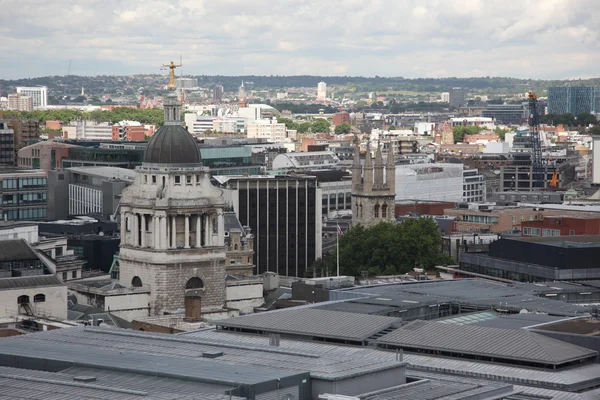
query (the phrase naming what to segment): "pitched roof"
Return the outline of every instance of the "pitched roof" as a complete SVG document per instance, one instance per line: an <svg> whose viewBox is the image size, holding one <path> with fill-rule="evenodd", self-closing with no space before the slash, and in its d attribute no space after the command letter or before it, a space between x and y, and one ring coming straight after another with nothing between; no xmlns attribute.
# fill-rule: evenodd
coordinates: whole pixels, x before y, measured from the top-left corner
<svg viewBox="0 0 600 400"><path fill-rule="evenodd" d="M436 322L415 321L383 336L378 339L378 343L396 346L406 349L424 349L449 353L488 357L496 359L505 359L549 365L559 365L596 356L598 352L525 330L516 330L484 327L469 325L461 325Z"/></svg>
<svg viewBox="0 0 600 400"><path fill-rule="evenodd" d="M23 277L5 278L0 278L0 290L8 290L18 288L29 288L33 287L54 286L65 285L54 275L40 275L36 276Z"/></svg>
<svg viewBox="0 0 600 400"><path fill-rule="evenodd" d="M399 318L334 311L312 308L296 308L290 309L273 311L255 314L218 321L217 325L223 327L254 329L261 331L315 337L323 337L344 340L363 341L376 333L380 332L401 321Z"/></svg>
<svg viewBox="0 0 600 400"><path fill-rule="evenodd" d="M14 261L27 260L38 259L38 257L34 251L28 246L27 242L23 239L17 239L13 240L6 240L0 241L0 262Z"/></svg>

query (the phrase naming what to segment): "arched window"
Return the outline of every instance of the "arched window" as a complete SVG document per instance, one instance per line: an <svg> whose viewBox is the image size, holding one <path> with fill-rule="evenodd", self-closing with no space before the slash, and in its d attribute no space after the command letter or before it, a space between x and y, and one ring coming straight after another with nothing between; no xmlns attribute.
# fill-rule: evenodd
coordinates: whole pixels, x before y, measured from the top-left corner
<svg viewBox="0 0 600 400"><path fill-rule="evenodd" d="M192 277L194 278L189 279L186 284L186 289L199 289L204 287L203 280L197 277Z"/></svg>
<svg viewBox="0 0 600 400"><path fill-rule="evenodd" d="M238 244L236 244L238 243L234 244L234 250L237 251L238 249Z"/></svg>
<svg viewBox="0 0 600 400"><path fill-rule="evenodd" d="M21 305L30 303L30 299L29 296L25 295L22 295L17 298L17 302L20 306Z"/></svg>
<svg viewBox="0 0 600 400"><path fill-rule="evenodd" d="M142 287L143 285L141 280L138 276L134 276L131 282L131 285L134 287Z"/></svg>
<svg viewBox="0 0 600 400"><path fill-rule="evenodd" d="M359 207L360 212L359 213L361 219L363 216L363 208L362 203Z"/></svg>
<svg viewBox="0 0 600 400"><path fill-rule="evenodd" d="M33 299L34 303L36 303L45 302L46 298L45 294L36 294Z"/></svg>
<svg viewBox="0 0 600 400"><path fill-rule="evenodd" d="M387 211L388 207L386 203L385 202L382 206L381 210L381 214L382 218L387 218Z"/></svg>
<svg viewBox="0 0 600 400"><path fill-rule="evenodd" d="M375 218L379 218L379 212L380 208L379 204L376 204L374 207L374 216Z"/></svg>

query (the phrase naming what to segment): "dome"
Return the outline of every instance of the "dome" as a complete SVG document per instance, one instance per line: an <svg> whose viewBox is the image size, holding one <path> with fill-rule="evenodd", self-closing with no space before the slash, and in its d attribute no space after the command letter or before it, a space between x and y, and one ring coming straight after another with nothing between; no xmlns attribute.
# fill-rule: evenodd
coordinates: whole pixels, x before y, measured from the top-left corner
<svg viewBox="0 0 600 400"><path fill-rule="evenodd" d="M164 125L156 131L149 142L144 155L143 162L157 164L200 164L200 159L199 150L196 141L185 128L181 125L180 116L180 107L175 93L171 92L164 98Z"/></svg>
<svg viewBox="0 0 600 400"><path fill-rule="evenodd" d="M196 141L188 131L180 125L165 125L156 131L149 142L144 154L143 163L166 164L200 164L200 159L199 150Z"/></svg>

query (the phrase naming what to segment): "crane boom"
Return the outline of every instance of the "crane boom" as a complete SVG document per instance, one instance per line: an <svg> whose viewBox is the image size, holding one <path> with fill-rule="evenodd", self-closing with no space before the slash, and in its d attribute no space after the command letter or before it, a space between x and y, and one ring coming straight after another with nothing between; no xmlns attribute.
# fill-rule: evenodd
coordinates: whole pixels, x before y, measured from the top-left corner
<svg viewBox="0 0 600 400"><path fill-rule="evenodd" d="M533 147L532 152L532 158L533 188L541 189L545 189L544 178L544 167L542 157L540 132L539 131L539 115L537 97L535 93L531 92L529 94L529 106L530 116L529 120L530 132Z"/></svg>

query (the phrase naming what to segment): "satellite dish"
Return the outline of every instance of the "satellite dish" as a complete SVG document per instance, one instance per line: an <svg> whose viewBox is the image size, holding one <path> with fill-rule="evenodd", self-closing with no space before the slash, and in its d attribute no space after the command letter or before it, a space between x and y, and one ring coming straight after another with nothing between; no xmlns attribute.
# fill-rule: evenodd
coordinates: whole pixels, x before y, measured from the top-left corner
<svg viewBox="0 0 600 400"><path fill-rule="evenodd" d="M526 309L521 309L519 313L520 314L527 314L530 312Z"/></svg>

